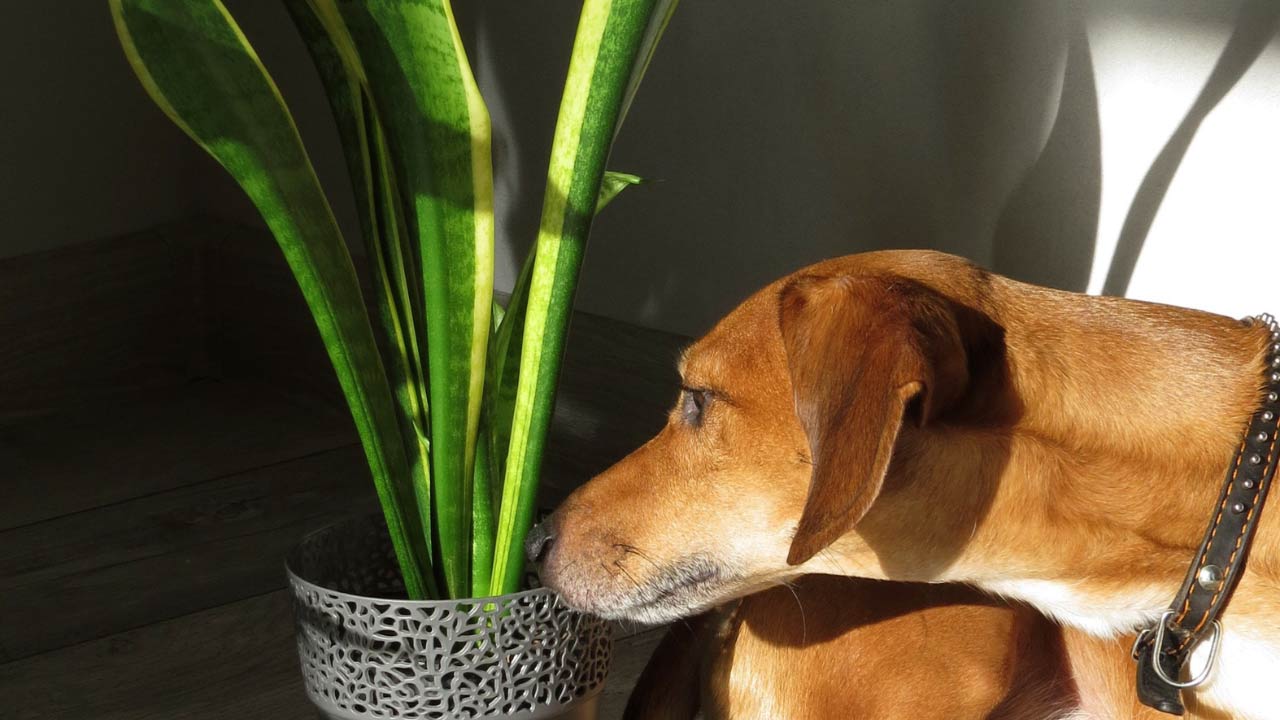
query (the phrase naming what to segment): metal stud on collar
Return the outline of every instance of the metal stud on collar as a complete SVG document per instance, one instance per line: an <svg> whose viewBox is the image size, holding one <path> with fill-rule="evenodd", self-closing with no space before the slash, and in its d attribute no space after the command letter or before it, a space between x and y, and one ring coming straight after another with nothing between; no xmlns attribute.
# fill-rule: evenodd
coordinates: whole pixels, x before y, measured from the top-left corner
<svg viewBox="0 0 1280 720"><path fill-rule="evenodd" d="M1245 430L1243 442L1228 471L1220 507L1177 597L1154 625L1143 629L1135 640L1133 654L1140 663L1136 690L1141 703L1164 713L1180 715L1183 711L1179 690L1197 687L1210 678L1220 654L1223 631L1219 618L1249 552L1250 539L1266 497L1266 481L1274 471L1274 443L1280 432L1275 423L1280 408L1280 326L1272 315L1262 314L1242 321L1255 331L1259 323L1269 335L1262 359L1264 405L1256 410ZM1179 680L1189 668L1190 653L1203 642L1210 643L1206 662L1188 682ZM1177 636L1165 648L1167 635L1172 632ZM1217 532L1224 521L1228 532Z"/></svg>
<svg viewBox="0 0 1280 720"><path fill-rule="evenodd" d="M1197 581L1201 587L1207 590L1211 590L1216 589L1217 585L1222 582L1223 576L1222 569L1216 565L1209 564L1205 566L1198 572Z"/></svg>

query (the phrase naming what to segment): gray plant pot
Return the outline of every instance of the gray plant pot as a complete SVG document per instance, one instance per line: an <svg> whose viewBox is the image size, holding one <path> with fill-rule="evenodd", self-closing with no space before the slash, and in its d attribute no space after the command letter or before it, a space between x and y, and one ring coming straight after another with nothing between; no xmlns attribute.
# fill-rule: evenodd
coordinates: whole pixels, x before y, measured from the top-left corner
<svg viewBox="0 0 1280 720"><path fill-rule="evenodd" d="M542 588L483 600L407 601L385 528L379 515L342 522L307 536L290 554L286 563L293 595L298 648L307 693L324 718L347 720L389 719L414 720L492 719L521 720L593 720L611 659L611 636L606 622L568 609L554 593Z"/></svg>

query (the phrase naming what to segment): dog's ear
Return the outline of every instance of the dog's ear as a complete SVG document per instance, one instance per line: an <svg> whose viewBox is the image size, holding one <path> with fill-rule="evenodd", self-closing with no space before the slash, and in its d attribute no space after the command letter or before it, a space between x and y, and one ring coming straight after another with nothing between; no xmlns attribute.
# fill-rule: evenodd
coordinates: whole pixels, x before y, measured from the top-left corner
<svg viewBox="0 0 1280 720"><path fill-rule="evenodd" d="M968 380L967 360L955 313L947 299L917 283L896 278L801 276L781 290L779 317L797 414L807 436L814 470L805 506L789 551L788 564L801 564L851 529L871 506L881 490L900 429L909 408L918 408L917 422L928 423L946 410L964 393Z"/></svg>

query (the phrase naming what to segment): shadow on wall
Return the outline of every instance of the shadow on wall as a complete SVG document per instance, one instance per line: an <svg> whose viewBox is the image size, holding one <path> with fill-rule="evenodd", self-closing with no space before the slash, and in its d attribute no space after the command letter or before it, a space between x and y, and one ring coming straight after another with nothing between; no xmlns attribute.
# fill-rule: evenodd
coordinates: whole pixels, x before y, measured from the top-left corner
<svg viewBox="0 0 1280 720"><path fill-rule="evenodd" d="M497 237L495 257L496 288L509 292L537 235L553 132L580 9L579 3L532 3L519 0L496 0L476 3L459 3L455 10L461 33L466 39L473 69L489 109L493 128L492 149L495 168L495 218Z"/></svg>
<svg viewBox="0 0 1280 720"><path fill-rule="evenodd" d="M1203 121L1252 66L1275 35L1280 15L1280 4L1272 0L1247 0L1240 7L1229 39L1205 83L1188 112L1151 165L1138 188L1123 224L1103 289L1104 294L1121 296L1126 294L1144 244L1160 206L1186 153Z"/></svg>
<svg viewBox="0 0 1280 720"><path fill-rule="evenodd" d="M696 335L757 287L795 268L828 257L884 247L933 247L968 256L988 265L995 259L990 239L1012 190L1025 183L1052 125L1069 35L1070 8L1052 0L1011 5L971 1L743 3L726 0L681 4L613 153L611 168L667 181L632 190L599 218L580 285L579 308L650 326ZM573 12L541 14L514 2L491 2L472 7L464 25L476 49L479 80L492 104L499 176L518 169L499 186L500 284L508 284L536 229L546 159L574 26ZM1047 199L1059 193L1037 189Z"/></svg>
<svg viewBox="0 0 1280 720"><path fill-rule="evenodd" d="M1088 287L1097 249L1102 183L1100 99L1086 23L1089 3L914 0L891 3L852 3L836 0L795 3L741 3L730 0L681 4L612 155L611 168L665 181L630 191L598 219L581 280L578 307L588 311L688 335L700 334L744 297L776 277L823 258L882 248L925 247L956 253L1018 279L1081 292ZM471 7L463 20L494 120L499 215L498 286L509 287L536 231L552 131L576 20L577 7L533 8L524 3L495 1ZM1123 293L1164 194L1199 125L1258 56L1275 30L1280 2L1246 0L1236 13L1230 39L1195 103L1148 172L1131 203L1105 290ZM1201 14L1201 22L1231 22L1226 8Z"/></svg>
<svg viewBox="0 0 1280 720"><path fill-rule="evenodd" d="M993 235L992 270L1026 281L1082 292L1088 287L1095 252L1101 197L1101 141L1097 91L1090 48L1084 23L1078 12L1070 20L1066 59L1056 117L1047 141L1035 164L1011 195L999 219Z"/></svg>

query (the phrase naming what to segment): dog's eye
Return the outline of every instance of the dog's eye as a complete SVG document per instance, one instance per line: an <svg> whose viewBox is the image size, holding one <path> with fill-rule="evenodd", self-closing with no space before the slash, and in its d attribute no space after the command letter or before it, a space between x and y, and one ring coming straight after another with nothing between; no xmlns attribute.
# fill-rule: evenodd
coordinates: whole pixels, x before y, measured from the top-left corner
<svg viewBox="0 0 1280 720"><path fill-rule="evenodd" d="M684 388L682 393L681 404L681 416L685 423L695 427L701 425L706 405L709 400L709 393L703 390Z"/></svg>

